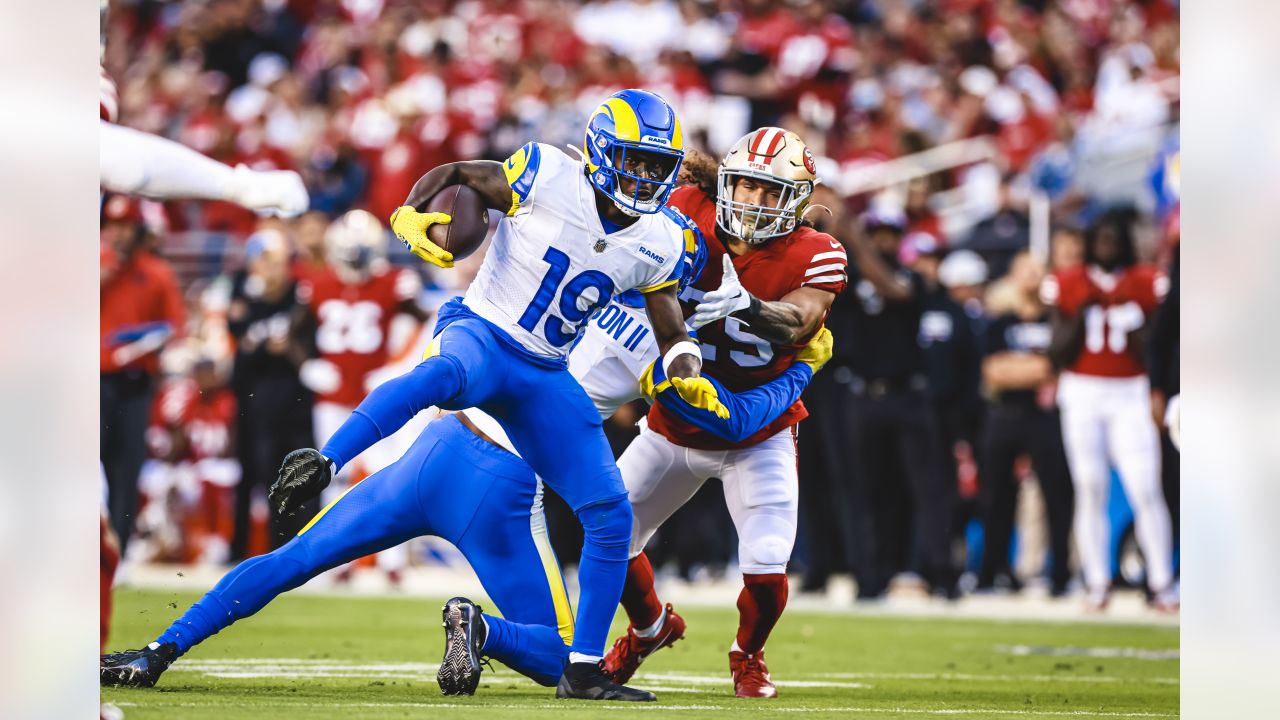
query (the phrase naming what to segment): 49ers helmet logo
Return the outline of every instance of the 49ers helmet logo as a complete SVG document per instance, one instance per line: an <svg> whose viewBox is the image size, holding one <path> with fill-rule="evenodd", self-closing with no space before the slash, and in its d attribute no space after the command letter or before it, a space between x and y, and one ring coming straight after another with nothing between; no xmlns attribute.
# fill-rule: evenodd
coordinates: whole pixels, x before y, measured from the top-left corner
<svg viewBox="0 0 1280 720"><path fill-rule="evenodd" d="M805 147L802 155L802 159L805 169L810 173L816 175L816 164L812 154L809 148Z"/></svg>

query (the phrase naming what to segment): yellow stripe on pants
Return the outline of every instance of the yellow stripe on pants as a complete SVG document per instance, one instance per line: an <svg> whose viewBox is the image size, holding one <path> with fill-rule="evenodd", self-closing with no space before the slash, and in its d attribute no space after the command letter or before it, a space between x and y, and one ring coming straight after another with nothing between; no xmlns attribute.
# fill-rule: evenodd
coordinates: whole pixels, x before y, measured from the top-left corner
<svg viewBox="0 0 1280 720"><path fill-rule="evenodd" d="M552 597L556 616L558 633L567 646L572 644L574 631L574 616L555 555L551 545L542 506L543 487L540 479L531 512L530 525L532 538L539 555Z"/></svg>

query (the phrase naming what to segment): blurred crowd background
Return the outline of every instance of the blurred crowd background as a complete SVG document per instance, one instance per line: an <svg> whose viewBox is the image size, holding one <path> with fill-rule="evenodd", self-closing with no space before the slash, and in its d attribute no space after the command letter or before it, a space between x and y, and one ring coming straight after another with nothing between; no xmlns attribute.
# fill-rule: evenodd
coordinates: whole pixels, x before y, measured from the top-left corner
<svg viewBox="0 0 1280 720"><path fill-rule="evenodd" d="M103 428L103 459L113 489L136 475L137 497L111 508L129 560L224 563L274 547L290 529L274 526L264 498L280 457L291 448L319 444L315 405L333 394L306 362L326 355L323 324L308 292L335 268L334 247L359 209L384 222L421 174L440 163L473 158L502 159L528 140L579 146L587 114L610 92L640 86L666 96L680 114L689 144L717 157L750 128L776 124L797 132L817 154L830 230L859 213L898 218L899 260L922 275L927 299L904 331L919 350L932 426L942 439L937 494L913 491L908 468L889 466L884 477L860 478L844 456L853 419L836 399L857 391L857 349L879 339L857 336L857 282L835 304L830 323L837 334L837 355L806 396L814 417L801 426L801 526L792 568L808 591L822 590L834 572L864 573L868 545L897 548L877 558L876 585L919 586L928 536L943 533L964 588L1016 590L1029 581L1065 593L1064 558L1052 563L1048 526L1070 510L1070 483L1040 483L1024 451L994 467L990 436L1002 400L985 365L999 350L989 342L1001 315L1044 313L1037 292L1044 273L1082 262L1084 237L1100 223L1121 223L1135 239L1140 259L1168 266L1177 257L1179 12L1177 0L446 0L113 0L107 17L104 68L118 85L120 123L169 137L226 163L299 171L312 195L311 211L297 220L266 219L228 203L152 202L108 197L103 205L103 400L137 421ZM413 362L429 334L432 310L467 286L480 254L445 272L418 263L383 230L374 274L396 273L403 291L377 315L355 312L341 317L339 352L367 346L382 364L362 378L362 390ZM692 580L732 571L736 541L717 486L711 482L654 537L653 564ZM1123 493L1112 492L1112 543L1120 581L1141 585ZM145 257L148 286L108 296L105 289L124 258ZM551 505L560 561L572 565L581 538L571 515ZM448 549L421 542L386 566L393 575L407 563L457 562ZM620 453L643 409L627 406L606 427ZM1165 494L1177 528L1177 455L1165 441ZM931 504L942 525L924 528L920 505ZM1048 410L1053 398L1051 378L1033 393ZM866 511L901 521L867 528ZM871 508L857 487L876 486Z"/></svg>

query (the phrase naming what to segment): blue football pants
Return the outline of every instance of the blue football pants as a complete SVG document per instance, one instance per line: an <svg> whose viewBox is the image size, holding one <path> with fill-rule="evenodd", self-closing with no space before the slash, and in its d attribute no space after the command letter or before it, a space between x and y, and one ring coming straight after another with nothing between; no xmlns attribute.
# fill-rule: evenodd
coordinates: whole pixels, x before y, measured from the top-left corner
<svg viewBox="0 0 1280 720"><path fill-rule="evenodd" d="M484 653L544 685L554 685L562 674L574 633L574 617L543 520L540 488L531 468L517 457L482 440L451 416L431 423L400 460L360 482L319 513L295 538L274 552L243 561L156 640L176 643L180 654L241 618L251 616L280 594L297 587L326 570L419 536L436 535L454 544L465 556L504 618L485 614L488 631Z"/></svg>

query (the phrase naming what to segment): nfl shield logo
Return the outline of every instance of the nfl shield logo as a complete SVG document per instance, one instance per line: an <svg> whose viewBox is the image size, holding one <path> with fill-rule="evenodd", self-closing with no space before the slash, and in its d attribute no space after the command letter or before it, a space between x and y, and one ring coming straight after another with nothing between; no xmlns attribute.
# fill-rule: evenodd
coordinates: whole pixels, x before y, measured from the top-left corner
<svg viewBox="0 0 1280 720"><path fill-rule="evenodd" d="M595 252L600 253L604 252L607 247L606 239L600 238L595 243L593 247Z"/></svg>

